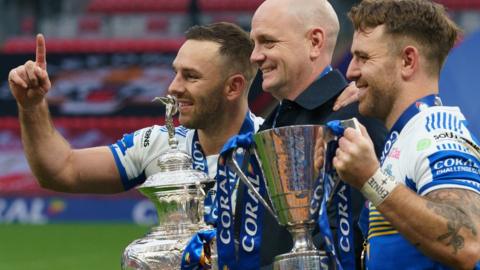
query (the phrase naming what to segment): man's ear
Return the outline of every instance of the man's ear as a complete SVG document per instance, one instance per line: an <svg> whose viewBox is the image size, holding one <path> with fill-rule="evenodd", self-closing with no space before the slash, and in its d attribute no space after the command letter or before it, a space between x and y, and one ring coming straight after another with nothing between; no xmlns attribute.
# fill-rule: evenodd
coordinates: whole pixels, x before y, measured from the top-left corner
<svg viewBox="0 0 480 270"><path fill-rule="evenodd" d="M325 33L324 29L320 28L314 28L309 31L307 35L307 39L309 40L311 48L310 53L310 58L314 59L319 57L325 45Z"/></svg>
<svg viewBox="0 0 480 270"><path fill-rule="evenodd" d="M247 82L244 76L240 74L232 74L227 80L225 84L225 93L227 100L233 100L237 99L245 94L246 89L247 85Z"/></svg>
<svg viewBox="0 0 480 270"><path fill-rule="evenodd" d="M404 48L401 53L401 76L405 79L407 80L413 76L418 69L419 67L419 63L420 57L419 52L417 48L409 45Z"/></svg>

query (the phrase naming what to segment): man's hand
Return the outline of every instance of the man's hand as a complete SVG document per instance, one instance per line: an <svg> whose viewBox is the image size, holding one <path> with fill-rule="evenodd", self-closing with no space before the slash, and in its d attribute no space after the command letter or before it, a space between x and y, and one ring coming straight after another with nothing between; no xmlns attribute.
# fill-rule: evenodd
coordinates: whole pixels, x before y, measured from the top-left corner
<svg viewBox="0 0 480 270"><path fill-rule="evenodd" d="M363 186L366 181L372 176L379 167L379 163L375 154L373 143L364 126L358 123L359 130L351 128L346 129L343 136L339 141L339 145L337 149L336 154L333 160L333 164L339 174L340 178L346 182L359 189Z"/></svg>
<svg viewBox="0 0 480 270"><path fill-rule="evenodd" d="M349 84L342 92L335 102L333 109L335 111L337 111L342 108L354 102L358 101L358 96L359 90L356 86L355 82L350 82Z"/></svg>
<svg viewBox="0 0 480 270"><path fill-rule="evenodd" d="M51 88L51 83L47 71L45 40L42 34L38 34L36 38L36 58L35 62L28 60L25 64L13 69L10 71L8 80L11 91L16 100L18 105L21 109L28 110L32 109L41 104L50 88Z"/></svg>

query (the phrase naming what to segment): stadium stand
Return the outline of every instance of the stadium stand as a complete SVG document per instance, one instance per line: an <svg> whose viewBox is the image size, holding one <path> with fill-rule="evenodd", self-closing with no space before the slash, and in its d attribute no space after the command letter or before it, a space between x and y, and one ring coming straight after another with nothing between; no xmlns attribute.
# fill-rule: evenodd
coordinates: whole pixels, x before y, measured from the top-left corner
<svg viewBox="0 0 480 270"><path fill-rule="evenodd" d="M40 189L30 172L22 151L15 102L10 94L6 80L8 70L32 58L35 49L34 34L40 31L46 35L49 69L53 82L53 87L49 96L55 124L75 145L88 146L112 143L124 134L145 126L163 123L163 110L150 102L154 95L163 95L173 75L170 66L174 56L183 41L183 33L190 25L224 21L236 23L248 30L253 12L264 0L96 0L82 1L72 0L0 1L0 39L1 43L0 56L4 65L0 75L4 80L0 85L0 182L0 198L8 198L7 204L12 205L16 199L25 196L29 200L37 196L45 200L46 206L54 196L65 199L65 203L80 207L80 203L67 196ZM478 33L480 26L480 0L437 0L448 7L454 19L464 27L466 35ZM271 96L263 92L258 77L251 90L250 105L255 114L265 115L274 103ZM349 60L347 51L351 30L345 16L340 16L343 32L339 44L345 44L338 53L336 66L344 71ZM449 68L447 62L448 80L443 84L453 88L460 88L457 80L459 70L465 66L470 68L472 73L475 69L473 64L468 65L460 64L465 56L455 52L450 61L455 64ZM133 191L118 197L130 211L141 197ZM332 0L338 12L343 15L356 0ZM478 53L478 34L476 39L466 39L467 43L458 45L460 49L470 44L469 54ZM74 214L65 213L64 220L69 220ZM118 214L115 218L130 214L126 211ZM61 214L49 216L54 222ZM479 121L473 121L472 125L478 129ZM461 85L469 85L463 76ZM478 114L478 109L473 109L472 114ZM94 218L102 218L101 212ZM133 222L129 216L126 221Z"/></svg>

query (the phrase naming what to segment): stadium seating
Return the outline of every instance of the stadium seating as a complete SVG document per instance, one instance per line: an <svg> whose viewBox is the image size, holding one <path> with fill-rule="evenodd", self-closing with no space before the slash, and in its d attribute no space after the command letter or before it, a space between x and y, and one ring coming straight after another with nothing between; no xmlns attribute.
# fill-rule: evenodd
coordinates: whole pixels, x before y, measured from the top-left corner
<svg viewBox="0 0 480 270"><path fill-rule="evenodd" d="M84 38L78 39L67 39L49 38L47 42L47 50L51 53L106 53L137 52L176 52L183 42L183 38L172 38L154 39L150 38L140 39L125 38L121 39L110 39L104 38L88 39ZM35 41L33 37L18 37L7 40L4 44L2 52L8 54L30 53L35 51Z"/></svg>

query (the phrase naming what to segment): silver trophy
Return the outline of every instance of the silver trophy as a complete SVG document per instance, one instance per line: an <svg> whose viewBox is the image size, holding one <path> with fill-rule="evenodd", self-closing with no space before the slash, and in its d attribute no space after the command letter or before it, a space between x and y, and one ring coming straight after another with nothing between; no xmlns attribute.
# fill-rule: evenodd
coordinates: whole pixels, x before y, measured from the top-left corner
<svg viewBox="0 0 480 270"><path fill-rule="evenodd" d="M140 192L153 202L158 214L158 225L154 227L142 238L134 241L126 247L122 257L121 266L123 270L155 270L180 269L182 254L188 242L197 231L208 227L203 220L203 204L205 196L204 188L213 182L204 172L193 169L191 157L186 153L177 148L178 142L174 137L175 131L172 118L177 111L177 102L173 95L156 99L166 105L166 124L168 131L170 149L156 160L159 172L147 178L145 182L137 188Z"/></svg>
<svg viewBox="0 0 480 270"><path fill-rule="evenodd" d="M316 181L320 172L315 169L314 163L316 155L324 156L328 146L328 142L336 138L327 126L313 125L300 125L275 128L259 132L253 136L257 148L247 149L247 153L254 154L259 162L264 178L269 199L274 209L272 209L249 181L234 158L228 157L228 164L259 200L275 217L280 225L286 226L294 241L293 249L288 253L276 256L274 260L274 269L278 270L297 269L335 269L335 265L327 256L325 251L319 250L314 246L311 235L316 223L315 213L318 213L318 209L313 209L312 200L321 201L323 193L317 190L323 190L323 179ZM355 119L341 121L341 125L355 127ZM322 153L314 152L323 149ZM324 144L321 149L318 144Z"/></svg>

